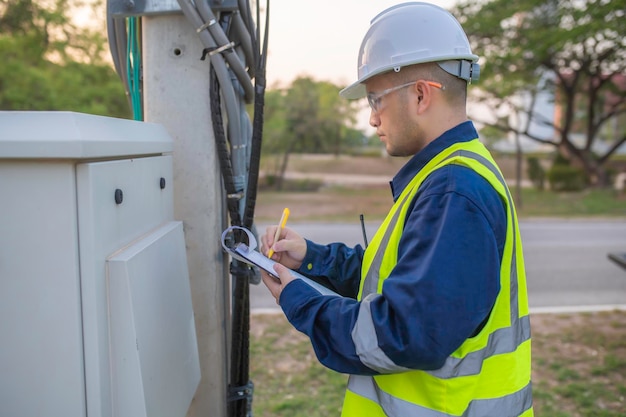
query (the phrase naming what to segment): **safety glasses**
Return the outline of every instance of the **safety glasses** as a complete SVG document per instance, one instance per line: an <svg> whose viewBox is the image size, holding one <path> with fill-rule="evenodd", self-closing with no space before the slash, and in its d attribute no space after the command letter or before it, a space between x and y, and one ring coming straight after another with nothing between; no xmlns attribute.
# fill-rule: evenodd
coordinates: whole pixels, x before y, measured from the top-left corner
<svg viewBox="0 0 626 417"><path fill-rule="evenodd" d="M386 89L380 92L376 93L371 92L367 94L367 99L370 106L373 112L377 113L382 110L381 103L383 97L391 93L401 89L416 84L417 80L408 83ZM444 87L441 83L431 81L427 81L427 84L440 89L443 91Z"/></svg>

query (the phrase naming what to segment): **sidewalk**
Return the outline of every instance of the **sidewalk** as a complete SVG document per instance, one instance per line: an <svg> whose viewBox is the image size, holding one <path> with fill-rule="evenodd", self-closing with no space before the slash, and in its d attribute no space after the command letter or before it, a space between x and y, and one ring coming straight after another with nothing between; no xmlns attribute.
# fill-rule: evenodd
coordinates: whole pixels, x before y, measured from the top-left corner
<svg viewBox="0 0 626 417"><path fill-rule="evenodd" d="M388 185L391 177L383 175L343 174L321 173L303 173L290 171L285 173L285 178L289 180L303 180L308 179L320 181L325 185L341 185L345 186L356 185Z"/></svg>
<svg viewBox="0 0 626 417"><path fill-rule="evenodd" d="M345 174L322 173L318 172L304 173L289 171L285 173L285 178L289 180L303 180L307 179L320 181L325 185L354 186L369 186L388 185L393 176L381 175ZM522 180L522 187L526 188L532 186L531 180ZM515 184L515 179L507 179L507 184L512 188Z"/></svg>

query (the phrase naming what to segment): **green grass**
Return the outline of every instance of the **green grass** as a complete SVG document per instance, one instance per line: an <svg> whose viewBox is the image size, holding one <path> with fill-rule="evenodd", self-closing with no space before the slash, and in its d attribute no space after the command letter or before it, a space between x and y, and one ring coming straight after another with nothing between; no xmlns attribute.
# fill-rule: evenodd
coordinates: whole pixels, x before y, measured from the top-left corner
<svg viewBox="0 0 626 417"><path fill-rule="evenodd" d="M260 191L257 197L256 216L257 221L275 221L276 213L280 213L284 207L290 207L292 214L289 221L309 221L354 222L362 212L369 221L381 221L387 213L392 203L389 187L350 188L342 187L325 187L315 192L290 192ZM548 217L573 218L626 218L626 195L620 196L612 189L590 190L573 193L557 193L524 188L519 200L514 189L511 190L516 206L519 218Z"/></svg>
<svg viewBox="0 0 626 417"><path fill-rule="evenodd" d="M532 317L533 333L533 387L536 416L588 417L617 417L626 415L626 311L609 312L587 313L560 315L542 315Z"/></svg>
<svg viewBox="0 0 626 417"><path fill-rule="evenodd" d="M250 368L251 377L255 385L253 405L254 414L258 416L293 417L322 417L339 414L347 377L331 371L319 364L312 351L308 338L294 330L282 315L265 315L263 316L253 316L251 321Z"/></svg>
<svg viewBox="0 0 626 417"><path fill-rule="evenodd" d="M591 189L580 192L562 192L558 193L547 191L542 192L530 188L522 190L522 196L521 201L516 201L519 217L534 217L538 216L553 217L617 217L626 216L626 195L621 196L611 189Z"/></svg>

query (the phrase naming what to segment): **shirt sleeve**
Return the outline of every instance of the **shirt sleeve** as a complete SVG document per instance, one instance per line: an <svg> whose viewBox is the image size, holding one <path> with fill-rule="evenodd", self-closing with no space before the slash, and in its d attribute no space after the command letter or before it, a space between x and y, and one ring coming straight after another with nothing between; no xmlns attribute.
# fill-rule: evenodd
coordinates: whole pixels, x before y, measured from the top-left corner
<svg viewBox="0 0 626 417"><path fill-rule="evenodd" d="M506 230L506 216L503 204L495 190L482 177L465 167L451 165L434 171L422 185L409 210L399 246L397 263L384 283L381 294L371 294L360 302L342 297L322 296L302 282L292 282L283 290L279 302L292 325L309 336L317 356L322 364L339 372L367 375L401 372L413 369L439 369L449 355L474 333L489 315L499 290L500 265Z"/></svg>
<svg viewBox="0 0 626 417"><path fill-rule="evenodd" d="M307 251L300 269L297 271L345 297L356 298L359 287L361 271L361 266L364 250L360 245L351 248L342 243L334 243L326 245L322 245L306 240L307 246Z"/></svg>

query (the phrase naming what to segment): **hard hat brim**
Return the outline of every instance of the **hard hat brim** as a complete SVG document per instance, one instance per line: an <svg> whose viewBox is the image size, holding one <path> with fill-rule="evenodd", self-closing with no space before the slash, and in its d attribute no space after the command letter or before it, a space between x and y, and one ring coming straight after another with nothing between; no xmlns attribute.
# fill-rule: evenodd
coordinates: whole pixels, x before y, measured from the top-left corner
<svg viewBox="0 0 626 417"><path fill-rule="evenodd" d="M364 98L367 94L367 92L364 84L359 81L357 81L341 90L338 94L343 98L352 100Z"/></svg>

